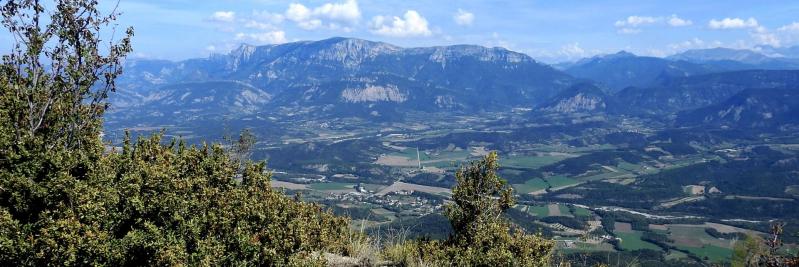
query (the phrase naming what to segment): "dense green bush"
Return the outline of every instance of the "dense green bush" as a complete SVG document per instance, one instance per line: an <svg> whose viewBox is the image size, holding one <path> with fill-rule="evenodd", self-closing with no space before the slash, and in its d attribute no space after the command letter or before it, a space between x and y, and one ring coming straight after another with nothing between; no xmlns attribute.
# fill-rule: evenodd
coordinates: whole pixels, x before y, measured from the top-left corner
<svg viewBox="0 0 799 267"><path fill-rule="evenodd" d="M499 167L497 154L493 151L482 160L474 162L460 169L456 174L457 184L453 189L452 202L446 206L445 213L454 231L446 241L428 240L402 244L386 249L390 259L405 265L419 265L418 261L438 266L544 266L549 264L554 244L538 235L530 235L508 222L502 214L514 204L512 188L495 173Z"/></svg>
<svg viewBox="0 0 799 267"><path fill-rule="evenodd" d="M0 79L0 266L143 265L319 265L323 261L317 252L331 252L345 255L352 236L346 219L334 216L317 205L297 202L270 188L270 175L263 164L246 163L216 144L190 148L178 141L164 143L158 135L134 142L127 138L122 149L109 149L101 142L102 116L107 107L106 96L115 89L113 80L121 73L121 60L130 50L131 28L123 39L107 48L99 48L101 30L115 19L116 14L104 16L96 9L97 1L61 0L50 6L56 9L48 11L38 1L4 1L1 8L4 27L20 38L12 53L3 57Z"/></svg>

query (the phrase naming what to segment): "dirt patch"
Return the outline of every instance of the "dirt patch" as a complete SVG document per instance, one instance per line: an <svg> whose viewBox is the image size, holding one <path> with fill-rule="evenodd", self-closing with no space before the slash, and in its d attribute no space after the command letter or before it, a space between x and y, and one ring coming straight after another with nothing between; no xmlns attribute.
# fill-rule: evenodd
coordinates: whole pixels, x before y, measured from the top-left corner
<svg viewBox="0 0 799 267"><path fill-rule="evenodd" d="M634 178L613 178L615 179L611 179L603 180L606 182L615 184L628 185L633 183L637 180Z"/></svg>
<svg viewBox="0 0 799 267"><path fill-rule="evenodd" d="M755 234L764 234L764 233L757 231L742 228L723 224L707 222L699 225L681 224L675 224L669 226L680 227L687 227L708 228L712 228L722 233L735 233L735 232Z"/></svg>
<svg viewBox="0 0 799 267"><path fill-rule="evenodd" d="M624 233L633 233L632 226L630 223L621 222L615 222L614 225L615 232L616 231Z"/></svg>
<svg viewBox="0 0 799 267"><path fill-rule="evenodd" d="M543 195L547 193L548 192L544 189L540 189L542 190L539 190L528 193L530 195L535 195L533 196L539 195Z"/></svg>
<svg viewBox="0 0 799 267"><path fill-rule="evenodd" d="M389 186L383 189L376 194L380 195L384 195L392 192L396 192L405 190L406 191L417 191L434 194L445 193L451 193L450 189L446 188L427 186L407 183L401 182L396 182Z"/></svg>
<svg viewBox="0 0 799 267"><path fill-rule="evenodd" d="M665 208L670 208L677 205L690 202L701 201L705 200L705 196L696 196L694 197L689 197L683 198L676 200L662 203L658 206Z"/></svg>
<svg viewBox="0 0 799 267"><path fill-rule="evenodd" d="M446 170L439 168L431 166L425 166L422 171L428 173L440 174L444 174L446 171Z"/></svg>
<svg viewBox="0 0 799 267"><path fill-rule="evenodd" d="M603 168L609 171L614 172L619 172L619 171L612 167L603 165L602 168Z"/></svg>
<svg viewBox="0 0 799 267"><path fill-rule="evenodd" d="M668 227L667 225L659 224L649 224L649 229L653 230L657 230L668 231Z"/></svg>
<svg viewBox="0 0 799 267"><path fill-rule="evenodd" d="M562 194L555 196L555 198L566 199L581 199L582 197L581 195L573 194Z"/></svg>
<svg viewBox="0 0 799 267"><path fill-rule="evenodd" d="M700 195L705 193L705 186L699 185L688 185L683 187L684 192L691 195Z"/></svg>
<svg viewBox="0 0 799 267"><path fill-rule="evenodd" d="M470 153L471 156L480 157L488 155L490 151L489 151L484 147L473 147L471 152Z"/></svg>
<svg viewBox="0 0 799 267"><path fill-rule="evenodd" d="M270 180L271 187L282 188L293 190L301 190L308 189L307 185L303 184L299 184L281 181L273 180L271 182Z"/></svg>
<svg viewBox="0 0 799 267"><path fill-rule="evenodd" d="M589 221L587 222L589 225L589 232L599 228L603 226L602 225L601 221Z"/></svg>
<svg viewBox="0 0 799 267"><path fill-rule="evenodd" d="M548 212L549 216L564 216L561 212L558 204L549 204L548 207Z"/></svg>
<svg viewBox="0 0 799 267"><path fill-rule="evenodd" d="M400 156L385 155L381 155L375 163L381 165L391 166L406 167L417 167L419 162L415 159L412 160L406 157Z"/></svg>
<svg viewBox="0 0 799 267"><path fill-rule="evenodd" d="M790 194L794 196L799 196L799 185L790 185L792 186L787 186L785 190L785 193Z"/></svg>

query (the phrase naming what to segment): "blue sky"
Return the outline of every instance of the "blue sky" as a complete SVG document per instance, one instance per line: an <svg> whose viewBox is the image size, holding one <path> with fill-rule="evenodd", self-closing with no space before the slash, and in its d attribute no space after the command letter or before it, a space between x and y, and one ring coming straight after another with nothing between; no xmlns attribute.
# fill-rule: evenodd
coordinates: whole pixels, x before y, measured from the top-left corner
<svg viewBox="0 0 799 267"><path fill-rule="evenodd" d="M544 62L556 62L625 50L642 55L664 56L687 49L716 47L751 48L758 45L789 46L799 44L799 1L741 1L737 0L711 1L683 0L654 1L632 0L483 1L405 0L324 0L320 1L244 0L122 0L118 9L124 13L119 20L120 25L132 25L136 30L134 45L137 57L159 58L175 60L206 56L211 53L223 53L242 43L261 44L281 43L302 40L317 40L337 36L353 37L387 42L407 47L458 44L474 44L488 46L499 46L526 53ZM109 7L111 0L100 0Z"/></svg>

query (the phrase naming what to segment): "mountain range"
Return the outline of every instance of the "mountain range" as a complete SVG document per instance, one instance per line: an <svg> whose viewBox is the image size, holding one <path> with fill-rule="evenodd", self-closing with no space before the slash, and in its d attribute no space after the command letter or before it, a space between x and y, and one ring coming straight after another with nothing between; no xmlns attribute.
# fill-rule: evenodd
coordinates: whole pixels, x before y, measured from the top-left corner
<svg viewBox="0 0 799 267"><path fill-rule="evenodd" d="M315 42L298 42L279 45L255 46L244 45L226 55L216 55L203 59L194 59L178 62L135 60L128 62L125 77L120 79L121 95L114 100L120 108L149 105L163 101L163 97L175 96L173 84L181 84L184 91L188 87L208 87L207 83L234 81L240 85L230 89L255 91L270 96L268 105L286 107L319 107L331 114L369 114L380 117L382 111L409 110L434 111L442 110L463 111L489 110L520 106L530 106L543 102L575 82L574 78L547 65L537 62L527 55L503 49L464 45L421 48L402 48L388 44L357 39L334 38ZM176 105L186 105L200 100L191 96L172 101ZM231 102L218 105L235 105Z"/></svg>
<svg viewBox="0 0 799 267"><path fill-rule="evenodd" d="M243 45L227 54L216 54L209 57L176 62L160 60L135 59L127 61L124 75L118 80L119 92L112 97L112 108L108 118L117 122L157 121L165 124L224 117L228 119L275 112L324 118L358 117L373 120L401 119L406 112L448 112L473 114L485 111L501 111L516 108L531 109L533 113L590 113L595 112L641 116L680 114L679 125L695 125L698 120L718 125L729 117L706 115L733 104L746 91L748 98L762 99L762 103L772 103L766 98L792 95L799 81L799 60L784 55L794 55L797 49L758 47L760 51L719 48L687 51L664 58L639 56L626 52L594 57L563 65L558 69L535 60L527 55L505 49L466 45L412 48L404 48L385 43L349 38L332 38L324 40L260 46ZM753 107L739 111L769 114L769 106ZM773 110L775 125L790 113ZM793 107L796 103L784 100L780 105ZM123 112L140 109L145 112Z"/></svg>

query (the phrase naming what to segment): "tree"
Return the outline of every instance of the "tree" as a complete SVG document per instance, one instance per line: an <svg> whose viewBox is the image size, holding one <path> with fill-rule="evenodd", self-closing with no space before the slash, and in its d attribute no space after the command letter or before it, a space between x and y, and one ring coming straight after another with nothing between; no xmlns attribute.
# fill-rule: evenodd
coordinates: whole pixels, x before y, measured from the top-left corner
<svg viewBox="0 0 799 267"><path fill-rule="evenodd" d="M515 201L511 187L496 174L499 167L497 152L493 152L481 159L461 168L456 174L457 185L453 188L452 203L446 206L445 214L449 219L454 232L443 244L433 241L421 244L420 249L424 256L428 261L457 266L543 266L549 263L554 244L538 235L529 235L519 228L512 225L502 216L503 212L513 206Z"/></svg>
<svg viewBox="0 0 799 267"><path fill-rule="evenodd" d="M121 61L131 50L132 29L127 29L122 39L101 49L103 28L111 24L118 14L102 15L95 0L57 0L51 5L43 5L37 0L6 0L2 6L3 26L13 34L17 42L11 54L3 57L0 80L0 266L149 265L320 265L319 251L346 255L350 252L346 243L350 234L348 220L324 210L318 205L295 201L270 187L271 174L265 170L265 164L234 159L221 145L188 146L180 140L165 142L160 135L134 140L127 136L121 151L106 148L101 140L102 116L108 105L107 96L115 90L114 80L121 72ZM254 139L246 137L240 143L251 148Z"/></svg>
<svg viewBox="0 0 799 267"><path fill-rule="evenodd" d="M15 143L26 142L37 138L47 140L47 149L62 147L66 149L95 145L98 141L97 134L102 128L100 120L108 106L107 99L109 93L116 90L115 80L121 73L122 59L133 50L130 42L134 28L127 28L119 41L110 39L107 46L103 47L102 30L110 25L117 17L118 13L102 14L97 8L97 1L59 0L54 3L55 8L45 20L47 12L40 0L7 0L0 9L3 25L11 34L16 42L11 53L4 56L2 68L4 93L4 111L10 120L6 122Z"/></svg>

